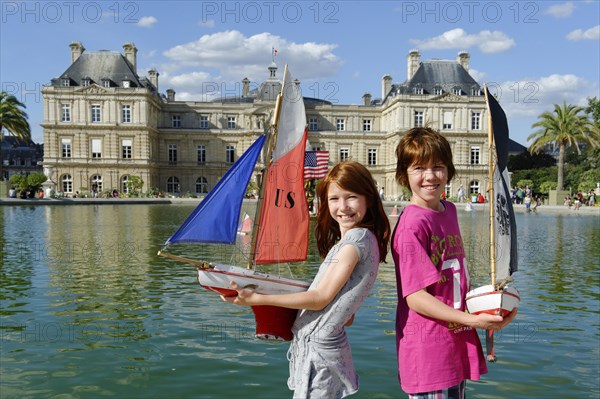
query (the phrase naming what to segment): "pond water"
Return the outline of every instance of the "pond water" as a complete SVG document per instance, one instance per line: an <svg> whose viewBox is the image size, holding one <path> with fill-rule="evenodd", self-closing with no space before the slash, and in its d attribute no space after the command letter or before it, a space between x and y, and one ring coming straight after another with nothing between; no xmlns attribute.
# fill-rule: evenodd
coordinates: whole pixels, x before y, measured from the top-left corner
<svg viewBox="0 0 600 399"><path fill-rule="evenodd" d="M188 205L118 205L0 206L1 265L0 270L0 398L291 398L286 382L288 374L287 343L267 342L254 339L254 319L249 309L229 305L196 284L194 267L155 255L165 241L194 208ZM600 398L600 345L600 218L593 215L517 214L520 270L514 276L522 298L518 319L496 337L497 363L489 365L490 371L481 381L467 384L469 398ZM362 386L356 398L405 398L397 383L394 330L396 295L393 263L382 264L377 284L348 331ZM482 211L458 214L475 284L487 282L488 276L482 227L487 222ZM226 260L243 261L244 254L215 246L183 248L197 255L215 256ZM308 280L319 265L313 252L307 268L295 272Z"/></svg>

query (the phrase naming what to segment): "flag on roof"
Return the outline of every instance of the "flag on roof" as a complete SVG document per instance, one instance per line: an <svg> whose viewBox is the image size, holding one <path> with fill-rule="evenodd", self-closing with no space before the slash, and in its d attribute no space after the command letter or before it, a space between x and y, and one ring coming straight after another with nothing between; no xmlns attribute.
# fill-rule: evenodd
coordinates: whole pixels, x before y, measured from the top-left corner
<svg viewBox="0 0 600 399"><path fill-rule="evenodd" d="M306 151L304 159L304 179L320 179L326 176L328 171L329 155L329 151Z"/></svg>

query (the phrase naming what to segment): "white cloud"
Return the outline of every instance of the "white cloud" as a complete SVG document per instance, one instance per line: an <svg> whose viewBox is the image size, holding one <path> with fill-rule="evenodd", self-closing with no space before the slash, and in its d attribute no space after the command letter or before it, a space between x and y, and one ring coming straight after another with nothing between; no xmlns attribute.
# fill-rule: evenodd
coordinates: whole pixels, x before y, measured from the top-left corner
<svg viewBox="0 0 600 399"><path fill-rule="evenodd" d="M141 17L137 23L138 26L146 28L152 28L154 24L156 24L158 21L155 17L151 16L143 16L145 17Z"/></svg>
<svg viewBox="0 0 600 399"><path fill-rule="evenodd" d="M483 83L485 79L486 73L484 72L482 72L472 68L469 68L468 73L472 76L474 80L480 83Z"/></svg>
<svg viewBox="0 0 600 399"><path fill-rule="evenodd" d="M600 24L593 27L584 31L582 29L578 29L571 32L566 36L567 39L572 41L587 40L600 40Z"/></svg>
<svg viewBox="0 0 600 399"><path fill-rule="evenodd" d="M477 47L482 53L497 53L506 51L515 46L515 41L500 31L495 31L483 30L476 34L469 34L464 30L460 28L456 28L445 32L441 35L431 38L423 40L417 39L410 39L411 43L417 46L421 49L427 50L454 49L467 49L473 47Z"/></svg>
<svg viewBox="0 0 600 399"><path fill-rule="evenodd" d="M553 5L548 8L545 13L553 16L556 18L567 18L572 15L575 5L572 1L570 1L565 3Z"/></svg>
<svg viewBox="0 0 600 399"><path fill-rule="evenodd" d="M272 47L278 48L278 54L275 60L280 68L279 77L283 64L288 63L294 76L301 80L308 79L319 79L334 76L341 67L342 61L332 52L338 45L312 42L302 43L290 42L283 38L267 32L261 33L248 37L238 31L233 30L204 35L195 41L175 46L163 54L173 62L165 68L172 70L183 68L191 68L214 69L224 79L239 81L245 77L253 81L258 80L262 81L268 77L267 67L271 62L271 51Z"/></svg>
<svg viewBox="0 0 600 399"><path fill-rule="evenodd" d="M598 82L592 82L573 74L554 74L547 76L530 79L526 78L519 81L507 81L496 85L495 89L500 91L499 101L509 117L531 117L535 118L544 111L552 111L555 104L562 104L564 100L569 104L582 106L587 105L587 97L592 97L598 93Z"/></svg>

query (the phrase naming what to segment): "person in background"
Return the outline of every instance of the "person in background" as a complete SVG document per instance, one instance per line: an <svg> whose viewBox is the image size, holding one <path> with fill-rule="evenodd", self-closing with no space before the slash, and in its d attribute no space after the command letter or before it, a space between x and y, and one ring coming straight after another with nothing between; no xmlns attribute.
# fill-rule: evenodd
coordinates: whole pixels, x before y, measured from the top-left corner
<svg viewBox="0 0 600 399"><path fill-rule="evenodd" d="M292 328L293 338L288 354L290 365L289 389L294 390L294 398L331 399L342 398L358 392L359 381L352 359L350 347L344 327L351 324L356 313L368 295L375 282L380 262L385 260L391 233L388 219L374 181L370 173L361 163L345 161L334 166L317 188L319 207L317 217L316 238L319 255L325 258L308 290L300 293L276 295L259 294L250 289L245 289L232 282L231 287L237 291L237 296L222 297L225 301L243 306L266 305L277 306L300 310Z"/></svg>
<svg viewBox="0 0 600 399"><path fill-rule="evenodd" d="M478 380L487 370L480 341L475 329L499 330L509 324L517 314L517 308L504 318L498 315L481 314L475 315L467 313L465 296L470 287L464 249L455 204L440 199L442 193L455 174L450 145L440 133L428 128L413 128L403 135L396 149L397 160L396 179L400 185L410 188L412 195L410 204L406 206L398 221L392 237L392 255L395 262L398 297L396 320L399 380L402 388L412 398L464 398L466 379Z"/></svg>

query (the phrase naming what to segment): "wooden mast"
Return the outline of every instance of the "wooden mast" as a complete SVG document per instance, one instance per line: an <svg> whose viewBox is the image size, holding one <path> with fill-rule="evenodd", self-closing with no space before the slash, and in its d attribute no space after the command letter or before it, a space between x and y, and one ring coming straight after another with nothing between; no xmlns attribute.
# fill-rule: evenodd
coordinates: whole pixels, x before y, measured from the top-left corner
<svg viewBox="0 0 600 399"><path fill-rule="evenodd" d="M490 94L486 84L484 84L484 89L486 100L486 105L488 113L488 158L489 162L488 179L489 214L490 240L489 239L490 255L491 283L495 290L496 287L496 264L495 231L494 223L495 219L495 215L494 180L494 171L497 163L493 130L492 118L488 98Z"/></svg>
<svg viewBox="0 0 600 399"><path fill-rule="evenodd" d="M263 205L267 179L268 179L268 172L272 162L271 157L277 140L278 130L278 124L285 85L285 77L287 74L288 66L286 63L284 71L281 90L277 97L273 119L273 122L270 129L265 156L265 167L263 171L257 206L252 233L251 250L247 268L250 269L254 268L258 239L258 235L260 228L260 221L262 217L264 205Z"/></svg>

